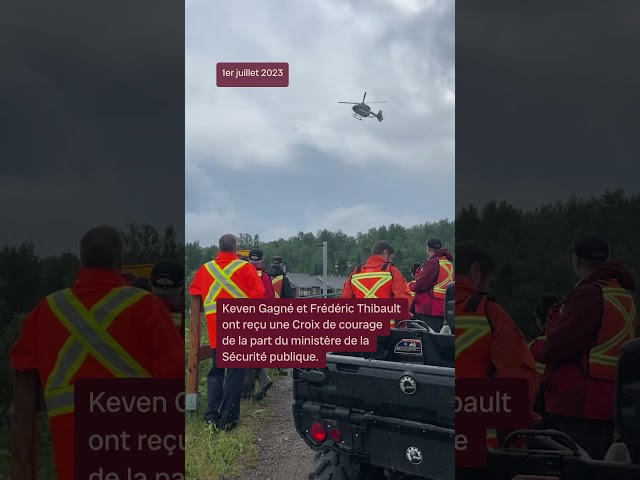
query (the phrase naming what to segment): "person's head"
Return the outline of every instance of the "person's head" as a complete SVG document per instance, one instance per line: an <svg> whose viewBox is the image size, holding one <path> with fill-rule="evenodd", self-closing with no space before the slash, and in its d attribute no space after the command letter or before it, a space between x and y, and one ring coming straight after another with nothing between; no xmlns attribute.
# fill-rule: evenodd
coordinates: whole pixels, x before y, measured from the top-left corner
<svg viewBox="0 0 640 480"><path fill-rule="evenodd" d="M552 306L558 303L558 299L555 295L551 294L544 294L541 299L536 306L534 313L536 324L538 328L541 332L544 332L547 316Z"/></svg>
<svg viewBox="0 0 640 480"><path fill-rule="evenodd" d="M237 247L237 238L232 234L225 234L220 238L219 243L219 251L229 253L236 253Z"/></svg>
<svg viewBox="0 0 640 480"><path fill-rule="evenodd" d="M258 269L262 269L263 268L263 264L264 254L262 250L258 248L254 248L250 250L249 254L248 261Z"/></svg>
<svg viewBox="0 0 640 480"><path fill-rule="evenodd" d="M478 290L484 292L490 292L495 281L496 265L494 260L490 253L479 245L473 242L465 242L456 245L456 254L455 273L457 278L461 277L467 280Z"/></svg>
<svg viewBox="0 0 640 480"><path fill-rule="evenodd" d="M271 263L273 267L279 269L283 269L283 260L281 256L274 256L272 257L272 261Z"/></svg>
<svg viewBox="0 0 640 480"><path fill-rule="evenodd" d="M418 262L414 262L411 269L411 276L414 280L415 279L417 271L421 268L422 264Z"/></svg>
<svg viewBox="0 0 640 480"><path fill-rule="evenodd" d="M609 260L609 246L607 242L599 236L591 234L587 234L580 237L575 241L572 252L572 265L574 270L580 279L584 279L603 266Z"/></svg>
<svg viewBox="0 0 640 480"><path fill-rule="evenodd" d="M426 242L425 247L426 245L426 251L429 258L433 256L434 254L443 249L443 242L440 240L436 238L431 238Z"/></svg>
<svg viewBox="0 0 640 480"><path fill-rule="evenodd" d="M95 268L111 270L121 273L123 264L124 247L124 243L122 235L120 231L113 227L104 225L93 228L84 234L80 242L80 262L83 268Z"/></svg>
<svg viewBox="0 0 640 480"><path fill-rule="evenodd" d="M372 248L372 255L379 255L384 257L385 261L389 262L393 262L394 254L395 256L395 251L390 243L386 241L377 241Z"/></svg>
<svg viewBox="0 0 640 480"><path fill-rule="evenodd" d="M163 260L158 262L153 266L149 283L151 292L163 301L171 311L179 311L184 308L184 295L185 273L184 269L178 262L171 260Z"/></svg>

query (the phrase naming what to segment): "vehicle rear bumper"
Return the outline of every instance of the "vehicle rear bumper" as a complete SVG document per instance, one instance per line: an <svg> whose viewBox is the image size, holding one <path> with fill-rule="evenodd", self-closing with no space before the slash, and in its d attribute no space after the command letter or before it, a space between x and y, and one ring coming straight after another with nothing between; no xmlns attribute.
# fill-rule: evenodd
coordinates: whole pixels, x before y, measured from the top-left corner
<svg viewBox="0 0 640 480"><path fill-rule="evenodd" d="M347 455L354 455L362 459L365 463L410 475L433 480L450 480L455 474L454 429L399 418L383 417L356 410L325 405L315 402L304 401L294 404L294 415L296 427L307 444L314 449L331 448ZM313 442L308 433L312 423L321 422L327 431L336 428L343 434L340 442L328 441L321 443Z"/></svg>

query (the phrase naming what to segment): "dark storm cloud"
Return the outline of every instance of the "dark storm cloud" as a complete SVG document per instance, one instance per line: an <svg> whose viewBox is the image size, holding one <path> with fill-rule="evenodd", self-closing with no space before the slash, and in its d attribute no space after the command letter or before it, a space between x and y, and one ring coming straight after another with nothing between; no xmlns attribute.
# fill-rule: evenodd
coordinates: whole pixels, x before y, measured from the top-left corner
<svg viewBox="0 0 640 480"><path fill-rule="evenodd" d="M258 233L264 241L324 228L355 233L383 224L396 223L408 226L453 215L454 123L453 1L339 0L279 1L268 4L239 2L217 5L201 0L187 3L187 93L186 238L210 245L226 231ZM215 89L215 61L239 61L243 59L286 60L291 66L291 81L288 89ZM353 120L349 107L336 101L360 101L365 90L368 102L388 100L384 105L370 105L384 111L385 122Z"/></svg>
<svg viewBox="0 0 640 480"><path fill-rule="evenodd" d="M120 218L123 224L131 221L150 222L159 220L157 202L151 200L169 182L179 182L174 195L163 192L166 199L162 217L182 229L183 208L182 197L184 98L184 37L183 4L169 0L125 2L88 2L65 0L61 2L13 2L0 10L0 60L2 67L0 78L0 152L3 180L14 175L16 184L30 176L56 176L49 192L30 192L30 196L42 194L46 203L56 202L56 191L83 190L91 183L94 196L89 201L92 207L60 205L61 214L76 216L76 222L88 226L101 221L95 214ZM39 219L34 217L29 233L37 243L52 239L36 232ZM66 234L49 230L47 234L57 236L61 245L67 243ZM27 240L20 232L13 232L12 241ZM132 201L119 203L114 197L130 195ZM80 187L64 181L85 181ZM77 239L73 237L67 242L74 245Z"/></svg>
<svg viewBox="0 0 640 480"><path fill-rule="evenodd" d="M574 193L580 196L598 195L608 188L622 187L629 191L638 191L636 178L628 173L640 148L640 138L637 134L640 72L640 64L636 61L640 30L632 19L640 17L640 4L632 2L616 2L615 6L601 2L476 2L463 0L456 3L456 58L457 80L456 151L456 181L457 209L469 202L483 203L491 199L507 200L529 209L549 200L564 199Z"/></svg>

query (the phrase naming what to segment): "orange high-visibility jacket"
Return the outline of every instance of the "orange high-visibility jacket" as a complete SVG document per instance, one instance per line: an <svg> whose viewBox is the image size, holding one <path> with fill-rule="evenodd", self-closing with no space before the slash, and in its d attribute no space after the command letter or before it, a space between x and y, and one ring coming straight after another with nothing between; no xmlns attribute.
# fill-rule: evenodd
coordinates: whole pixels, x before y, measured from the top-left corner
<svg viewBox="0 0 640 480"><path fill-rule="evenodd" d="M42 384L53 439L56 467L59 479L74 479L74 384L80 378L180 378L184 376L184 343L173 324L170 313L160 300L145 290L129 286L121 275L111 271L98 269L81 269L76 282L72 288L60 291L46 297L25 319L19 339L11 352L11 362L14 369L21 372L38 371Z"/></svg>
<svg viewBox="0 0 640 480"><path fill-rule="evenodd" d="M456 317L455 334L456 378L486 379L493 378L523 378L528 381L530 404L532 408L540 386L540 376L536 370L535 364L524 337L507 313L487 295L479 292L464 280L458 279L456 289L455 319ZM498 447L498 439L495 431L489 430L487 434L487 445L494 448ZM531 418L537 419L536 414L531 409Z"/></svg>
<svg viewBox="0 0 640 480"><path fill-rule="evenodd" d="M439 271L437 279L436 284L433 289L433 299L444 301L445 297L446 291L447 286L454 281L453 265L451 261L446 258L438 258L439 267Z"/></svg>
<svg viewBox="0 0 640 480"><path fill-rule="evenodd" d="M602 288L603 302L603 319L594 345L589 352L588 370L591 377L615 383L616 377L618 360L623 346L626 342L635 338L636 328L636 313L634 300L630 293L621 286L617 281L598 281Z"/></svg>
<svg viewBox="0 0 640 480"><path fill-rule="evenodd" d="M275 296L275 298L281 298L282 291L284 280L284 275L278 275L272 278L272 284Z"/></svg>
<svg viewBox="0 0 640 480"><path fill-rule="evenodd" d="M215 349L217 344L216 328L217 306L216 301L220 299L237 298L265 298L265 289L255 267L246 261L239 260L235 254L228 252L220 252L215 260L207 262L196 273L190 288L190 294L202 298L211 349Z"/></svg>
<svg viewBox="0 0 640 480"><path fill-rule="evenodd" d="M341 294L341 298L405 298L410 306L412 299L411 292L404 278L398 269L379 255L374 255L369 258L365 264L357 267L346 282ZM395 327L395 323L393 320L390 326Z"/></svg>

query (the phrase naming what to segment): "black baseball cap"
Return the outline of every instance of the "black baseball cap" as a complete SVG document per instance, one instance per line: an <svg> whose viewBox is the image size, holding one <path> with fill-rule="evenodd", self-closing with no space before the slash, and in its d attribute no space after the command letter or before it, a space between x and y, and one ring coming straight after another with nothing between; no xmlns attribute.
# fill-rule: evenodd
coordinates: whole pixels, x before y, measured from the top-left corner
<svg viewBox="0 0 640 480"><path fill-rule="evenodd" d="M573 249L573 253L578 257L586 260L603 261L609 259L609 246L607 242L599 236L592 234L581 235L575 242Z"/></svg>
<svg viewBox="0 0 640 480"><path fill-rule="evenodd" d="M184 285L185 279L185 272L183 267L175 261L171 260L163 260L158 262L153 266L150 280L152 285L156 287L167 288L178 288Z"/></svg>
<svg viewBox="0 0 640 480"><path fill-rule="evenodd" d="M431 238L426 242L426 246L432 249L442 249L443 247L443 242L440 240L436 238Z"/></svg>
<svg viewBox="0 0 640 480"><path fill-rule="evenodd" d="M250 250L248 258L251 261L259 261L263 259L264 254L262 250L258 248L254 248Z"/></svg>
<svg viewBox="0 0 640 480"><path fill-rule="evenodd" d="M273 258L272 256L272 264L282 264L283 262L283 261L282 257L278 256L274 256Z"/></svg>

